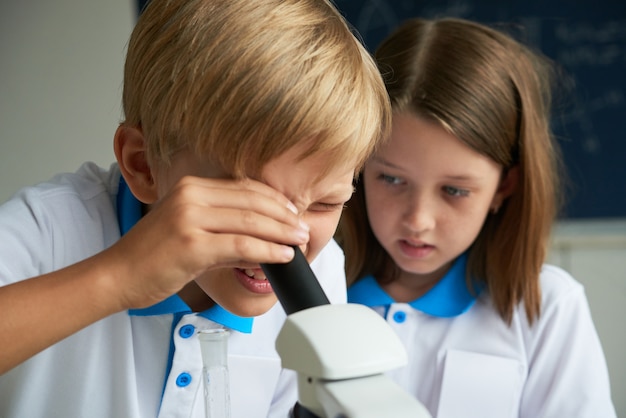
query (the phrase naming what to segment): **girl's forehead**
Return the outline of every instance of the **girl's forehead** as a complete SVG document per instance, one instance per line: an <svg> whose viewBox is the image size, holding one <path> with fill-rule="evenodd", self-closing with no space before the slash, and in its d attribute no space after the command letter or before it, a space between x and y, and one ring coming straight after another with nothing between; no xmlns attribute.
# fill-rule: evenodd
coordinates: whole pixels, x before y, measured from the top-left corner
<svg viewBox="0 0 626 418"><path fill-rule="evenodd" d="M439 123L408 114L395 114L391 139L381 147L370 159L368 165L373 164L389 169L402 170L408 172L414 172L420 175L443 175L451 177L478 177L495 169L499 172L500 166L495 161L471 148Z"/></svg>

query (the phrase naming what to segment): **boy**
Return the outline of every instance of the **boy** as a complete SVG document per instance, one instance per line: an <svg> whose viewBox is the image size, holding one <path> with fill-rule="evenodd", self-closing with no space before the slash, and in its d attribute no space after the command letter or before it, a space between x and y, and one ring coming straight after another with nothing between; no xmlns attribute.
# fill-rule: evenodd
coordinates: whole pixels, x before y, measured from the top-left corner
<svg viewBox="0 0 626 418"><path fill-rule="evenodd" d="M152 0L141 16L130 39L125 68L123 102L125 118L115 133L114 148L117 162L107 171L86 163L77 173L60 175L49 182L22 191L0 208L0 346L0 417L22 416L105 417L204 416L198 329L225 326L233 330L228 346L233 416L250 417L285 416L296 401L295 375L282 370L273 343L285 317L258 263L281 263L293 258L292 244L301 246L332 302L346 301L342 254L332 239L344 203L351 197L353 176L387 129L390 113L384 88L374 63L327 0Z"/></svg>

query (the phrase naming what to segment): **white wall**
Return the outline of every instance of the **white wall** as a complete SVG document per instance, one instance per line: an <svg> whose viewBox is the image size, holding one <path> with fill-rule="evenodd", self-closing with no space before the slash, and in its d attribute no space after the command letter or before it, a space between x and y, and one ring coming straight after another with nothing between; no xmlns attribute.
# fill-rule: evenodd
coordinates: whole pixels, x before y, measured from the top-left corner
<svg viewBox="0 0 626 418"><path fill-rule="evenodd" d="M43 180L60 171L74 171L83 161L91 160L107 167L113 160L112 137L121 115L120 101L123 63L126 43L135 19L134 0L87 1L83 0L32 0L28 1L0 1L0 201L4 201L20 187ZM626 220L608 222L585 222L561 223L556 231L551 261L566 268L585 285L596 325L606 353L612 379L614 400L620 416L626 416L626 368L624 350L626 341Z"/></svg>
<svg viewBox="0 0 626 418"><path fill-rule="evenodd" d="M560 222L554 231L550 262L559 265L567 270L584 285L592 314L607 360L611 380L613 400L617 410L618 417L626 417L626 332L626 219L616 219L614 220L593 220Z"/></svg>
<svg viewBox="0 0 626 418"><path fill-rule="evenodd" d="M135 20L135 2L130 0L87 1L83 0L0 1L0 201L4 201L20 187L43 180L60 171L75 171L82 162L89 159L107 167L113 160L112 138L121 116L121 86L126 43Z"/></svg>

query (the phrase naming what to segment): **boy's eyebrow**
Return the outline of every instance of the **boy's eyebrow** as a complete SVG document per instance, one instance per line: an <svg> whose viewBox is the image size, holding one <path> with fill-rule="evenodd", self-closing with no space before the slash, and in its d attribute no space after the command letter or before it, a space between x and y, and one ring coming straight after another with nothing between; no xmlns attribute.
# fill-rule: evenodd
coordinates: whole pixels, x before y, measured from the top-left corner
<svg viewBox="0 0 626 418"><path fill-rule="evenodd" d="M347 185L344 188L343 186L333 189L332 187L325 196L325 198L337 198L346 199L346 200L350 198L354 192L354 187L351 185Z"/></svg>

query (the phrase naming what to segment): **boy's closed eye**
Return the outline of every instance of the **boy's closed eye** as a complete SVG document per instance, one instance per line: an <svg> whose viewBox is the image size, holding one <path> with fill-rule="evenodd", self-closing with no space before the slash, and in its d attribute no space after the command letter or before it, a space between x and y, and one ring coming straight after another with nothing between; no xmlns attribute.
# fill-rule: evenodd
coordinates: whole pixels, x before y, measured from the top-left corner
<svg viewBox="0 0 626 418"><path fill-rule="evenodd" d="M316 202L309 207L309 211L316 212L331 212L339 210L342 210L345 206L345 202L334 203Z"/></svg>

